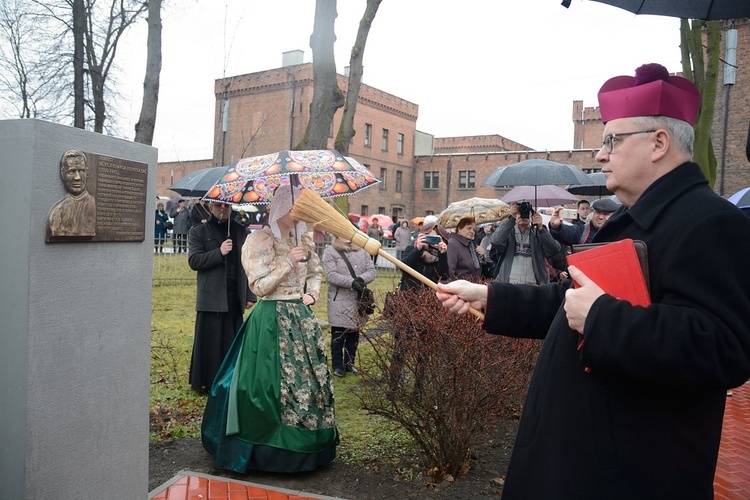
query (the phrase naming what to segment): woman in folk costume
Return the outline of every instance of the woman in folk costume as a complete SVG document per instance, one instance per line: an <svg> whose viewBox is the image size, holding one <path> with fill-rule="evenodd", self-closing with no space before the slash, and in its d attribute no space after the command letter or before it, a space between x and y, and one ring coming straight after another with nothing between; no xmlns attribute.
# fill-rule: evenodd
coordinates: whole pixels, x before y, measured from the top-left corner
<svg viewBox="0 0 750 500"><path fill-rule="evenodd" d="M211 388L202 424L203 447L215 457L215 467L242 473L252 470L275 472L310 471L334 460L338 436L334 420L334 400L322 333L310 306L318 300L322 271L312 240L305 232L306 224L292 220L290 212L293 202L291 187L281 186L269 205L269 226L248 235L242 251L242 263L246 272L250 288L260 299L241 328ZM298 198L299 190L295 188L294 199Z"/></svg>

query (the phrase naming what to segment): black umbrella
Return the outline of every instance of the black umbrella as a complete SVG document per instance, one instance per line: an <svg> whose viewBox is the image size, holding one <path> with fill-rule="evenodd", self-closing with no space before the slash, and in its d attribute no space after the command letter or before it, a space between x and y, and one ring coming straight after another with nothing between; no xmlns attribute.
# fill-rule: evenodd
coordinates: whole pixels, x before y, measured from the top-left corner
<svg viewBox="0 0 750 500"><path fill-rule="evenodd" d="M646 14L659 15L691 19L712 20L733 19L750 17L750 1L746 0L593 0L599 2L621 8L636 14ZM562 5L566 7L570 6L570 0L563 0Z"/></svg>
<svg viewBox="0 0 750 500"><path fill-rule="evenodd" d="M578 184L570 185L566 188L568 192L576 195L587 196L597 196L600 198L604 196L608 196L614 194L606 188L606 175L600 172L595 172L593 173L587 174L588 178L592 181L592 185L584 185Z"/></svg>
<svg viewBox="0 0 750 500"><path fill-rule="evenodd" d="M543 159L530 159L514 164L497 168L483 181L482 186L498 187L511 186L531 186L554 185L568 185L573 184L590 185L591 182L585 173L575 166L564 164ZM535 193L534 207L537 206Z"/></svg>
<svg viewBox="0 0 750 500"><path fill-rule="evenodd" d="M219 181L229 168L226 166L214 167L197 170L186 175L170 186L168 189L178 193L183 196L194 197L203 197L213 185Z"/></svg>

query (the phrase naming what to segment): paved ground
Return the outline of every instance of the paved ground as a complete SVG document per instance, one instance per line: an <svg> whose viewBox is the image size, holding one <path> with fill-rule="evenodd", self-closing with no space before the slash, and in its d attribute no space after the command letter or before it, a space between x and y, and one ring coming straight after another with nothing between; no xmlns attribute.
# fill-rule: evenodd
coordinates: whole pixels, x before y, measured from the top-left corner
<svg viewBox="0 0 750 500"><path fill-rule="evenodd" d="M714 484L715 500L750 500L750 381L741 387L733 390L733 395L727 398L727 402L720 450ZM185 500L197 498L213 500L282 500L325 499L336 500L329 497L310 494L299 491L282 490L261 485L201 474L188 471L183 471L174 478L152 492L150 496L151 500Z"/></svg>

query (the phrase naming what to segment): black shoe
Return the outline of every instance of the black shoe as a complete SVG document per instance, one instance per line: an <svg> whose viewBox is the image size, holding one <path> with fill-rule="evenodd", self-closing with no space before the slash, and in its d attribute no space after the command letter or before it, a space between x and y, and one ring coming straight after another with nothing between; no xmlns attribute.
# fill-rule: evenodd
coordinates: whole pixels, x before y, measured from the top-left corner
<svg viewBox="0 0 750 500"><path fill-rule="evenodd" d="M350 366L347 366L346 371L347 371L355 375L359 375L359 371L352 365L348 365Z"/></svg>
<svg viewBox="0 0 750 500"><path fill-rule="evenodd" d="M344 370L340 368L337 368L333 370L333 374L338 377L342 378L346 375L345 374Z"/></svg>

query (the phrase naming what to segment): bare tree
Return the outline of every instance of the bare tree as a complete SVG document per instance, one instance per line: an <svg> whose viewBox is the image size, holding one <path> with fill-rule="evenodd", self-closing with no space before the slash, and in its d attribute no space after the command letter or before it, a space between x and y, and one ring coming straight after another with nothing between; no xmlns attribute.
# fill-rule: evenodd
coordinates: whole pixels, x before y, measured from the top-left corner
<svg viewBox="0 0 750 500"><path fill-rule="evenodd" d="M680 31L683 74L695 84L700 91L702 98L700 110L694 127L695 133L695 142L693 150L693 161L699 164L711 187L713 187L716 179L717 162L711 139L711 129L714 115L717 87L721 37L721 26L719 21L706 21L681 19Z"/></svg>
<svg viewBox="0 0 750 500"><path fill-rule="evenodd" d="M162 44L161 0L148 0L148 27L146 72L144 80L143 98L139 120L135 126L135 142L151 145L153 140L158 102L162 56L161 48Z"/></svg>
<svg viewBox="0 0 750 500"><path fill-rule="evenodd" d="M303 139L296 149L326 149L328 141L328 132L332 123L335 112L344 105L343 93L338 86L333 46L336 39L334 30L335 20L337 16L336 0L316 0L316 7L314 27L310 40L310 44L313 54L313 82L314 88L310 119Z"/></svg>
<svg viewBox="0 0 750 500"><path fill-rule="evenodd" d="M55 32L54 27L44 15L44 11L34 2L26 0L3 0L0 4L0 50L0 99L13 109L19 118L38 118L57 121L65 119L70 101L66 88L66 59L59 56L64 36Z"/></svg>
<svg viewBox="0 0 750 500"><path fill-rule="evenodd" d="M360 22L356 38L350 54L350 66L348 86L342 120L334 144L334 148L343 154L348 155L349 145L356 132L353 125L363 73L363 61L366 42L375 16L382 0L367 0L365 12Z"/></svg>
<svg viewBox="0 0 750 500"><path fill-rule="evenodd" d="M105 95L105 88L116 54L118 44L123 34L141 15L148 8L148 4L140 0L110 0L109 6L103 6L95 0L85 0L86 8L86 21L85 38L86 58L91 86L91 90L94 118L94 131L100 133L104 131L104 124L107 117Z"/></svg>

